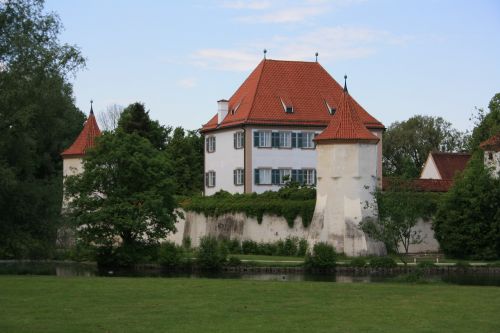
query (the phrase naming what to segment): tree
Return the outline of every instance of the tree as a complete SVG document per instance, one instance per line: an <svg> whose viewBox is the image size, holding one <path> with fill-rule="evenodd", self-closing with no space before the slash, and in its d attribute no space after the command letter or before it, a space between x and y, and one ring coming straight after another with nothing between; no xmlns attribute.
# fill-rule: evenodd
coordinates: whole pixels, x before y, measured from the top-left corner
<svg viewBox="0 0 500 333"><path fill-rule="evenodd" d="M458 258L467 258L490 259L500 258L500 179L492 178L488 170L484 167L482 151L476 151L470 161L468 166L464 171L455 181L451 189L444 196L439 205L438 211L433 226L436 238L439 242L441 249L448 255Z"/></svg>
<svg viewBox="0 0 500 333"><path fill-rule="evenodd" d="M162 126L156 121L151 120L149 116L149 111L145 111L145 105L137 102L132 104L131 104L124 109L118 121L118 128L120 128L127 133L135 133L149 140L155 148L161 150L165 149L167 139L170 129Z"/></svg>
<svg viewBox="0 0 500 333"><path fill-rule="evenodd" d="M31 0L17 1L0 1L0 173L1 177L0 208L0 257L16 258L48 256L54 246L62 198L62 163L59 153L71 143L81 129L86 116L75 107L72 95L72 87L67 78L84 65L84 60L77 47L59 43L58 36L62 26L56 14L43 12L43 0Z"/></svg>
<svg viewBox="0 0 500 333"><path fill-rule="evenodd" d="M107 132L97 139L95 148L88 151L84 159L84 172L79 175L67 177L65 183L66 193L69 200L68 214L74 220L77 227L77 236L84 244L97 247L101 255L98 259L115 259L113 264L128 265L141 259L141 251L151 245L155 245L175 229L176 214L173 209L177 206L173 197L174 185L171 177L172 171L171 166L165 154L159 151L146 139L141 137L136 133L128 134L119 129L115 133Z"/></svg>
<svg viewBox="0 0 500 333"><path fill-rule="evenodd" d="M410 245L416 244L420 244L423 240L420 230L416 230L415 227L420 219L429 219L435 211L437 202L436 198L431 197L435 194L429 193L422 193L416 192L410 182L400 179L393 179L390 188L384 192L378 191L375 192L375 204L378 209L378 220L370 219L365 220L361 225L362 230L373 239L383 242L389 251L397 254L406 266Z"/></svg>
<svg viewBox="0 0 500 333"><path fill-rule="evenodd" d="M478 149L480 143L486 140L492 136L500 132L500 93L498 93L490 100L489 107L489 113L485 114L484 109L477 109L478 113L475 119L475 127L472 133L470 143L470 150L473 151Z"/></svg>
<svg viewBox="0 0 500 333"><path fill-rule="evenodd" d="M204 141L198 131L186 131L180 127L174 129L173 134L169 136L166 151L173 165L173 175L177 185L177 195L187 195L198 194L203 191L203 157Z"/></svg>
<svg viewBox="0 0 500 333"><path fill-rule="evenodd" d="M390 176L405 176L409 178L418 177L430 151L436 150L446 152L453 152L462 151L466 146L468 138L466 134L454 129L451 124L440 117L434 117L417 115L412 117L406 121L392 123L384 134L383 141L383 166L384 174Z"/></svg>
<svg viewBox="0 0 500 333"><path fill-rule="evenodd" d="M102 130L107 131L113 131L117 128L119 120L124 109L121 105L114 104L108 106L105 112L100 112L97 117Z"/></svg>

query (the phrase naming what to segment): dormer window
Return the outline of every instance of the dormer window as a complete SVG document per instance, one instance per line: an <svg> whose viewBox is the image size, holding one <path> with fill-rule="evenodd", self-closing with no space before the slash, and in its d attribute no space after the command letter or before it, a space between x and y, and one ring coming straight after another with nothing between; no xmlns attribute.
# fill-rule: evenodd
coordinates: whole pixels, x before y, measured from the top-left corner
<svg viewBox="0 0 500 333"><path fill-rule="evenodd" d="M231 110L231 115L234 115L235 114L237 110L240 106L242 102L242 100L240 100Z"/></svg>
<svg viewBox="0 0 500 333"><path fill-rule="evenodd" d="M290 101L284 101L283 98L280 98L283 108L286 113L293 113L294 111L293 106Z"/></svg>
<svg viewBox="0 0 500 333"><path fill-rule="evenodd" d="M331 107L325 99L325 104L330 115L334 115L336 111L336 108L335 107Z"/></svg>

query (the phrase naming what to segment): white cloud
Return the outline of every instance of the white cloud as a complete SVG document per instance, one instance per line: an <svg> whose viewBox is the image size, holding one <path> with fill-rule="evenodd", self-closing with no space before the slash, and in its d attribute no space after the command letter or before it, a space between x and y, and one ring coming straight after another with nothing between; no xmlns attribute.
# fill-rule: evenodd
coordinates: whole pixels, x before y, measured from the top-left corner
<svg viewBox="0 0 500 333"><path fill-rule="evenodd" d="M269 1L260 1L256 0L252 1L252 0L248 1L242 0L238 0L236 1L226 1L222 2L221 6L225 8L236 9L241 9L262 10L271 7L271 2Z"/></svg>
<svg viewBox="0 0 500 333"><path fill-rule="evenodd" d="M270 39L257 41L253 43L247 43L244 47L202 49L195 52L190 56L194 64L205 68L234 71L250 71L262 57L262 49L269 47L268 58L275 59L313 61L315 52L319 52L319 62L327 62L342 59L353 59L369 57L385 47L407 43L408 36L398 36L386 31L366 28L338 26L340 27L326 27L292 37L288 36L276 36Z"/></svg>
<svg viewBox="0 0 500 333"><path fill-rule="evenodd" d="M189 88L187 89L193 88L197 86L197 80L196 78L188 77L186 78L184 78L177 81L178 86L185 88Z"/></svg>

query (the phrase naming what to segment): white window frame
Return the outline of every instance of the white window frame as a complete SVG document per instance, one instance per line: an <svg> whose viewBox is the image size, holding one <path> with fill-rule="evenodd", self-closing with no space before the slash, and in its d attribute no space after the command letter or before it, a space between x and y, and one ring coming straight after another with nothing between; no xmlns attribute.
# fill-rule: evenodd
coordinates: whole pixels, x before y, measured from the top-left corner
<svg viewBox="0 0 500 333"><path fill-rule="evenodd" d="M271 131L258 131L259 135L259 147L262 148L271 148Z"/></svg>
<svg viewBox="0 0 500 333"><path fill-rule="evenodd" d="M311 168L309 169L302 169L303 171L303 176L304 184L307 185L314 185L315 183L315 178L316 170Z"/></svg>
<svg viewBox="0 0 500 333"><path fill-rule="evenodd" d="M313 140L315 136L315 132L302 132L302 140L303 140L302 144L302 148L308 149L312 149L315 148L314 142ZM305 139L306 138L308 139Z"/></svg>
<svg viewBox="0 0 500 333"><path fill-rule="evenodd" d="M234 184L234 185L239 186L244 185L244 169L242 168L238 168L234 170L234 172L236 175L236 181Z"/></svg>
<svg viewBox="0 0 500 333"><path fill-rule="evenodd" d="M244 148L244 133L243 131L239 131L235 133L236 137L236 145L235 149L240 149Z"/></svg>
<svg viewBox="0 0 500 333"><path fill-rule="evenodd" d="M215 171L211 171L213 170L206 172L206 176L208 177L208 180L206 184L207 187L211 188L216 186L216 176Z"/></svg>
<svg viewBox="0 0 500 333"><path fill-rule="evenodd" d="M215 136L209 136L205 139L207 140L207 145L206 150L208 153L212 153L216 151L216 140Z"/></svg>
<svg viewBox="0 0 500 333"><path fill-rule="evenodd" d="M259 185L272 185L272 168L259 168ZM268 176L268 179L264 179L264 176L266 172L266 176Z"/></svg>
<svg viewBox="0 0 500 333"><path fill-rule="evenodd" d="M283 169L279 169L279 181L280 185L284 185L290 182L291 180L292 172L291 168L281 168ZM283 178L287 176L288 176L288 180L286 182Z"/></svg>
<svg viewBox="0 0 500 333"><path fill-rule="evenodd" d="M279 134L279 147L282 148L291 148L292 146L292 132L290 131L280 131Z"/></svg>

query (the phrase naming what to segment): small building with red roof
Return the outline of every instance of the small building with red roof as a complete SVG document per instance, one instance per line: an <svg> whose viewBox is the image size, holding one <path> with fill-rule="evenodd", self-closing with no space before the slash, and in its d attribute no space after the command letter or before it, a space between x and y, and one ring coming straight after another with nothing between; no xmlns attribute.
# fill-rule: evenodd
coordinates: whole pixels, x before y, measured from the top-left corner
<svg viewBox="0 0 500 333"><path fill-rule="evenodd" d="M490 168L493 177L500 177L500 133L498 133L480 144L480 148L484 151L484 163L486 167Z"/></svg>
<svg viewBox="0 0 500 333"><path fill-rule="evenodd" d="M466 167L471 155L466 153L460 153L438 152L434 151L429 154L421 173L420 179L446 180L448 181L453 180L456 174L463 171Z"/></svg>
<svg viewBox="0 0 500 333"><path fill-rule="evenodd" d="M205 137L205 194L210 195L220 190L237 193L263 192L269 190L277 190L289 180L311 185L316 183L316 146L314 138L325 130L339 109L344 89L318 62L288 61L263 59L243 83L228 100L223 99L219 100L217 113L200 129ZM377 139L377 177L381 179L382 151L381 141L384 125L370 114L351 96L347 94L346 101L358 120L365 128L364 135L371 140Z"/></svg>
<svg viewBox="0 0 500 333"><path fill-rule="evenodd" d="M101 133L94 115L93 109L91 104L91 110L82 130L72 145L61 153L63 161L63 175L64 177L77 174L83 172L83 158L89 148L94 147L96 138L101 135Z"/></svg>

